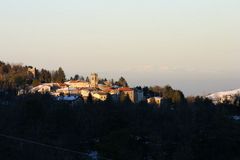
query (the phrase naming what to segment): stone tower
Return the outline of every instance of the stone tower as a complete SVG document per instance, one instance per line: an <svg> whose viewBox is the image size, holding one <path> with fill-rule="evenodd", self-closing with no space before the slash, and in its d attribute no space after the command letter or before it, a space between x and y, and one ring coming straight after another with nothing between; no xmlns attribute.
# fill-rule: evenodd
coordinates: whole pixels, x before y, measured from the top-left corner
<svg viewBox="0 0 240 160"><path fill-rule="evenodd" d="M98 86L98 74L96 73L92 73L90 76L90 86L94 88L97 88Z"/></svg>
<svg viewBox="0 0 240 160"><path fill-rule="evenodd" d="M35 79L36 77L36 68L30 67L28 69L28 73L32 74Z"/></svg>

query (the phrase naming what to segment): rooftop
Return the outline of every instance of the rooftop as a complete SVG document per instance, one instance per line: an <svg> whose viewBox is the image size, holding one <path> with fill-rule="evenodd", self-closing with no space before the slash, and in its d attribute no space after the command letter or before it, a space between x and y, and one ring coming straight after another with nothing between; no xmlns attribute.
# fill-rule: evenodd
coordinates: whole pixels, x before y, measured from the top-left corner
<svg viewBox="0 0 240 160"><path fill-rule="evenodd" d="M123 87L118 89L120 91L132 91L134 90L128 87Z"/></svg>

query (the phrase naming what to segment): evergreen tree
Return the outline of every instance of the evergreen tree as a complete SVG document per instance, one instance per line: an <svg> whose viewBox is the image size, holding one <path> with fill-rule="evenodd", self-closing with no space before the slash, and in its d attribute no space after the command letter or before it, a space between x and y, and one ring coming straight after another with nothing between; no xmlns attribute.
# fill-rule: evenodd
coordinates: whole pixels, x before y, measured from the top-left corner
<svg viewBox="0 0 240 160"><path fill-rule="evenodd" d="M90 82L89 77L86 77L86 82Z"/></svg>
<svg viewBox="0 0 240 160"><path fill-rule="evenodd" d="M115 81L114 83L114 79L111 79L111 85L114 85Z"/></svg>
<svg viewBox="0 0 240 160"><path fill-rule="evenodd" d="M106 100L104 102L109 105L113 103L113 100L111 94L108 93L107 96Z"/></svg>
<svg viewBox="0 0 240 160"><path fill-rule="evenodd" d="M52 78L53 82L63 83L66 79L65 74L62 68L60 66L59 69L57 71L53 71L52 74Z"/></svg>
<svg viewBox="0 0 240 160"><path fill-rule="evenodd" d="M52 78L51 74L48 70L42 69L39 74L39 81L42 83L50 83Z"/></svg>
<svg viewBox="0 0 240 160"><path fill-rule="evenodd" d="M41 83L38 79L34 79L32 83L32 86L35 87L41 84Z"/></svg>
<svg viewBox="0 0 240 160"><path fill-rule="evenodd" d="M128 87L128 84L126 80L124 79L126 78L120 77L119 81L115 83L118 85L124 87Z"/></svg>
<svg viewBox="0 0 240 160"><path fill-rule="evenodd" d="M77 74L76 74L73 79L75 80L79 80L80 78L81 77Z"/></svg>
<svg viewBox="0 0 240 160"><path fill-rule="evenodd" d="M81 77L80 75L79 80L84 81L84 77L82 75Z"/></svg>
<svg viewBox="0 0 240 160"><path fill-rule="evenodd" d="M172 99L173 103L178 104L176 105L181 105L187 102L186 101L186 100L182 92L178 90L176 91L174 91Z"/></svg>
<svg viewBox="0 0 240 160"><path fill-rule="evenodd" d="M119 97L119 102L122 103L125 101L125 96L124 92L120 92Z"/></svg>
<svg viewBox="0 0 240 160"><path fill-rule="evenodd" d="M126 94L125 97L124 103L127 104L132 104L133 103L130 98L129 94Z"/></svg>
<svg viewBox="0 0 240 160"><path fill-rule="evenodd" d="M120 92L119 99L120 103L125 104L131 104L132 102L128 94L123 93L125 92Z"/></svg>
<svg viewBox="0 0 240 160"><path fill-rule="evenodd" d="M80 93L79 98L80 102L83 103L84 103L84 99L82 95Z"/></svg>
<svg viewBox="0 0 240 160"><path fill-rule="evenodd" d="M66 79L65 73L64 72L62 68L60 67L59 66L58 73L58 82L59 82L63 83Z"/></svg>
<svg viewBox="0 0 240 160"><path fill-rule="evenodd" d="M93 104L93 98L91 93L90 92L87 98L87 104Z"/></svg>

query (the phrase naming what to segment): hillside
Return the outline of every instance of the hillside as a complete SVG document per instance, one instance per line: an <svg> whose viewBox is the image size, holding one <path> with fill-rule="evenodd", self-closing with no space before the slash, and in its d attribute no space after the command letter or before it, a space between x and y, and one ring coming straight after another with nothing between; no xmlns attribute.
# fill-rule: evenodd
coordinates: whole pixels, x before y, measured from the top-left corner
<svg viewBox="0 0 240 160"><path fill-rule="evenodd" d="M240 89L237 89L233 90L225 91L213 93L207 96L207 98L211 99L214 103L219 103L217 102L223 103L221 102L227 101L234 102L234 101L238 96L239 98L240 93Z"/></svg>

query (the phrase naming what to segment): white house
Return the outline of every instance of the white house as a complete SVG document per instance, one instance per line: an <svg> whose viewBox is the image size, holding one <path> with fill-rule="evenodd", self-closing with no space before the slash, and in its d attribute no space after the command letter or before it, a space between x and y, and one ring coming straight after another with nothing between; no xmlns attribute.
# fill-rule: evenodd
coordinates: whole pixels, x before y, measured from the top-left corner
<svg viewBox="0 0 240 160"><path fill-rule="evenodd" d="M69 81L64 83L70 86L68 87L75 88L86 88L90 87L90 83L85 81L73 80Z"/></svg>
<svg viewBox="0 0 240 160"><path fill-rule="evenodd" d="M51 91L57 88L61 88L60 87L58 83L45 83L40 85L39 85L31 89L30 92L33 93L39 92L40 93L45 93L50 92L48 93L53 92Z"/></svg>

